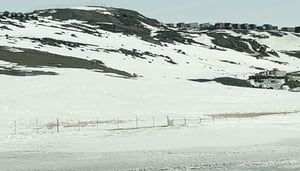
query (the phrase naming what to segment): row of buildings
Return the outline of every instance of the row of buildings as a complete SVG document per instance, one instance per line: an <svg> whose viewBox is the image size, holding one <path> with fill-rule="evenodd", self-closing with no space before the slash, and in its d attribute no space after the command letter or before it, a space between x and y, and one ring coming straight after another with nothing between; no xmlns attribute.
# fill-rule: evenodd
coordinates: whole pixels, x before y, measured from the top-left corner
<svg viewBox="0 0 300 171"><path fill-rule="evenodd" d="M168 27L181 29L190 30L205 30L222 29L226 29L230 30L235 29L235 30L239 29L248 30L266 30L275 31L279 30L279 28L278 26L274 26L270 24L265 24L261 26L259 26L255 24L251 24L245 23L241 24L235 23L214 23L216 24L204 23L200 24L195 22L196 23L185 23L181 22L176 24L172 23L166 24ZM281 31L292 32L296 32L300 33L300 27L283 27L280 29Z"/></svg>
<svg viewBox="0 0 300 171"><path fill-rule="evenodd" d="M6 11L4 12L0 12L0 18L4 18L4 17L6 18L17 19L21 21L32 20L38 20L38 17L34 15L25 14L20 12L18 13L14 12L10 12Z"/></svg>

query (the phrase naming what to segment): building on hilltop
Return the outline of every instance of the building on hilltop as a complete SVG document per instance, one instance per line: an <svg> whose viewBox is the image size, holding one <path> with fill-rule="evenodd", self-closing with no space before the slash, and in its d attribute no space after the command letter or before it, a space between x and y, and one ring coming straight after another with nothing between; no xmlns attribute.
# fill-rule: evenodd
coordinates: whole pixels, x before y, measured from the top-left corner
<svg viewBox="0 0 300 171"><path fill-rule="evenodd" d="M256 30L263 31L265 30L265 27L261 26L257 26L256 29Z"/></svg>
<svg viewBox="0 0 300 171"><path fill-rule="evenodd" d="M233 24L232 23L232 28L237 30L241 29L241 24L235 24L237 23Z"/></svg>
<svg viewBox="0 0 300 171"><path fill-rule="evenodd" d="M295 28L293 27L283 27L282 29L281 27L281 31L290 32L295 32Z"/></svg>
<svg viewBox="0 0 300 171"><path fill-rule="evenodd" d="M278 31L279 30L278 26L273 26L272 29L274 31Z"/></svg>
<svg viewBox="0 0 300 171"><path fill-rule="evenodd" d="M215 28L218 29L224 29L225 28L225 24L223 23L215 23Z"/></svg>
<svg viewBox="0 0 300 171"><path fill-rule="evenodd" d="M257 25L255 24L249 24L249 29L252 30L256 30L257 29Z"/></svg>
<svg viewBox="0 0 300 171"><path fill-rule="evenodd" d="M178 23L176 24L177 28L182 28L180 29L186 28L186 24L183 22Z"/></svg>
<svg viewBox="0 0 300 171"><path fill-rule="evenodd" d="M200 24L196 22L191 23L187 23L181 22L176 24L170 23L168 23L165 25L171 28L176 28L190 30L209 30L220 29L233 30L231 29L238 30L248 30L267 31L279 31L278 26L274 26L270 24L265 24L261 26L259 26L255 24L243 23L244 24L234 23L223 23L221 22L213 24L208 23L204 23ZM281 31L289 32L293 32L300 33L300 26L296 27L282 27L280 30ZM6 16L4 15L15 16L19 16L21 15L6 13L5 12L1 15Z"/></svg>
<svg viewBox="0 0 300 171"><path fill-rule="evenodd" d="M213 25L209 23L203 23L199 25L199 29L202 30L206 30L214 28L213 27Z"/></svg>
<svg viewBox="0 0 300 171"><path fill-rule="evenodd" d="M274 26L270 24L265 24L262 26L266 29L264 30L278 30L278 26Z"/></svg>
<svg viewBox="0 0 300 171"><path fill-rule="evenodd" d="M169 27L174 28L177 26L173 23L167 23L166 25Z"/></svg>
<svg viewBox="0 0 300 171"><path fill-rule="evenodd" d="M185 24L185 27L188 29L199 29L199 23L195 22L196 23L189 23Z"/></svg>
<svg viewBox="0 0 300 171"><path fill-rule="evenodd" d="M241 29L247 30L251 29L250 28L248 23L243 23L245 24L241 24Z"/></svg>
<svg viewBox="0 0 300 171"><path fill-rule="evenodd" d="M232 23L224 23L225 30L226 29L233 29Z"/></svg>

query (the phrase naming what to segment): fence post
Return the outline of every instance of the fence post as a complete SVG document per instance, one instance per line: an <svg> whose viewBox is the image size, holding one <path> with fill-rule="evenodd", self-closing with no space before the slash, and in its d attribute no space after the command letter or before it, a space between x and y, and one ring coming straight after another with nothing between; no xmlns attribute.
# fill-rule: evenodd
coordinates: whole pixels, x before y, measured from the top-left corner
<svg viewBox="0 0 300 171"><path fill-rule="evenodd" d="M136 114L136 129L138 129L138 116Z"/></svg>
<svg viewBox="0 0 300 171"><path fill-rule="evenodd" d="M201 117L200 116L199 118L200 124L202 121Z"/></svg>
<svg viewBox="0 0 300 171"><path fill-rule="evenodd" d="M167 122L167 126L170 126L170 123L169 116L166 116Z"/></svg>
<svg viewBox="0 0 300 171"><path fill-rule="evenodd" d="M80 131L80 121L78 121L78 131Z"/></svg>
<svg viewBox="0 0 300 171"><path fill-rule="evenodd" d="M99 120L98 117L96 123L97 131L99 131L99 128L98 123L99 125Z"/></svg>
<svg viewBox="0 0 300 171"><path fill-rule="evenodd" d="M117 120L117 126L119 130L120 128L120 124L119 126L120 119L118 115Z"/></svg>
<svg viewBox="0 0 300 171"><path fill-rule="evenodd" d="M14 135L17 135L17 121L15 119L14 124Z"/></svg>
<svg viewBox="0 0 300 171"><path fill-rule="evenodd" d="M187 120L188 119L184 118L184 126L188 125L187 124Z"/></svg>
<svg viewBox="0 0 300 171"><path fill-rule="evenodd" d="M58 117L56 123L57 129L57 133L59 133L59 121Z"/></svg>
<svg viewBox="0 0 300 171"><path fill-rule="evenodd" d="M38 130L38 118L36 118L36 133L38 134L39 133Z"/></svg>
<svg viewBox="0 0 300 171"><path fill-rule="evenodd" d="M155 116L154 115L152 116L153 122L153 127L155 127Z"/></svg>

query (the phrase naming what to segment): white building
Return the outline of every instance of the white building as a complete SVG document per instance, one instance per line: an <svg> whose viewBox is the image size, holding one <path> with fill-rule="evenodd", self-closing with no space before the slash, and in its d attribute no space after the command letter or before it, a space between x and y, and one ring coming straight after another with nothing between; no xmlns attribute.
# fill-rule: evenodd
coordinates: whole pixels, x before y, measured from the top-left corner
<svg viewBox="0 0 300 171"><path fill-rule="evenodd" d="M282 71L276 68L272 69L274 70L259 72L261 73L257 74L257 76L261 76L272 77L285 77L287 73L285 72L287 71Z"/></svg>
<svg viewBox="0 0 300 171"><path fill-rule="evenodd" d="M197 22L193 23L187 23L186 26L187 29L199 29L199 23L195 23Z"/></svg>
<svg viewBox="0 0 300 171"><path fill-rule="evenodd" d="M199 25L199 26L201 30L209 29L213 27L213 25L209 23L203 23Z"/></svg>

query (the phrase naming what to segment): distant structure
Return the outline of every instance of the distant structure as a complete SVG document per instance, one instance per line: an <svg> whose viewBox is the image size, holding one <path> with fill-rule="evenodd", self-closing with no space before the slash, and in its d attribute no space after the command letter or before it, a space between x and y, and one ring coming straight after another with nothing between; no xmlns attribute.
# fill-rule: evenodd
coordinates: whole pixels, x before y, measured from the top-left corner
<svg viewBox="0 0 300 171"><path fill-rule="evenodd" d="M166 25L169 27L174 28L177 26L173 23L167 23Z"/></svg>
<svg viewBox="0 0 300 171"><path fill-rule="evenodd" d="M241 30L241 24L232 24L233 29L239 30L240 28Z"/></svg>
<svg viewBox="0 0 300 171"><path fill-rule="evenodd" d="M31 20L38 20L38 17L34 15L30 15L22 13L19 12L19 13L4 11L6 12L1 12L0 14L0 18L7 18L14 19L24 22L22 21Z"/></svg>
<svg viewBox="0 0 300 171"><path fill-rule="evenodd" d="M286 75L287 73L276 68L272 69L274 70L266 71L264 71L249 77L249 80L252 85L257 88L272 89L282 89L284 84L286 83L288 79Z"/></svg>
<svg viewBox="0 0 300 171"><path fill-rule="evenodd" d="M241 24L241 29L247 30L251 29L250 28L248 23L243 23L245 24Z"/></svg>
<svg viewBox="0 0 300 171"><path fill-rule="evenodd" d="M202 30L209 30L214 28L214 26L212 24L208 23L203 23L199 25L199 29Z"/></svg>
<svg viewBox="0 0 300 171"><path fill-rule="evenodd" d="M177 28L184 29L186 28L186 24L183 22L179 23L177 23L176 26Z"/></svg>
<svg viewBox="0 0 300 171"><path fill-rule="evenodd" d="M272 69L274 70L269 70L261 72L258 73L253 76L250 76L248 80L253 86L254 87L258 88L273 89L287 89L285 88L292 90L299 89L300 87L300 72L287 73L286 71L282 71L276 68Z"/></svg>
<svg viewBox="0 0 300 171"><path fill-rule="evenodd" d="M291 27L284 27L280 29L282 30L280 31L291 32L295 32L295 28Z"/></svg>
<svg viewBox="0 0 300 171"><path fill-rule="evenodd" d="M263 26L265 30L273 30L273 26L270 24L264 24Z"/></svg>
<svg viewBox="0 0 300 171"><path fill-rule="evenodd" d="M196 29L199 29L199 23L195 23L197 22L193 23L188 23L184 26L188 29L194 29L192 30Z"/></svg>
<svg viewBox="0 0 300 171"><path fill-rule="evenodd" d="M224 27L225 29L229 29L229 30L233 29L232 23L224 23Z"/></svg>
<svg viewBox="0 0 300 171"><path fill-rule="evenodd" d="M215 23L215 29L225 29L225 24L223 23Z"/></svg>
<svg viewBox="0 0 300 171"><path fill-rule="evenodd" d="M252 30L256 30L257 29L257 25L255 24L249 24L249 28Z"/></svg>
<svg viewBox="0 0 300 171"><path fill-rule="evenodd" d="M285 77L287 73L285 72L287 71L282 71L277 68L273 68L275 69L268 71L264 71L257 74L257 76L270 77L274 77L276 78L281 77Z"/></svg>
<svg viewBox="0 0 300 171"><path fill-rule="evenodd" d="M300 33L300 26L298 27L283 27L280 29L278 28L280 27L269 24L265 24L261 26L255 25L257 24L241 23L243 24L235 23L225 23L219 22L214 24L208 23L202 23L200 24L196 22L191 23L187 23L181 22L180 23L174 24L175 23L171 23L165 24L169 27L172 28L176 28L186 30L215 30L219 29L232 30L249 30L268 31L276 31L293 32Z"/></svg>

